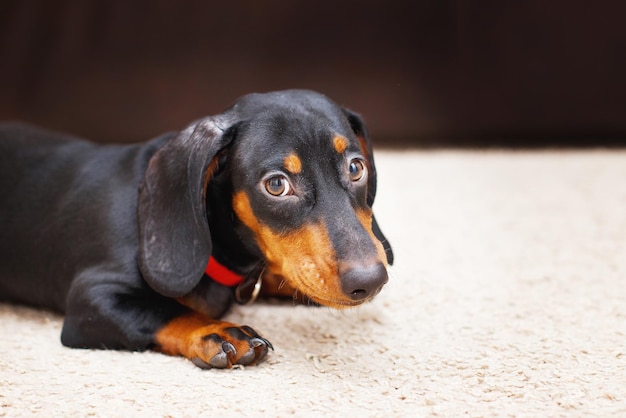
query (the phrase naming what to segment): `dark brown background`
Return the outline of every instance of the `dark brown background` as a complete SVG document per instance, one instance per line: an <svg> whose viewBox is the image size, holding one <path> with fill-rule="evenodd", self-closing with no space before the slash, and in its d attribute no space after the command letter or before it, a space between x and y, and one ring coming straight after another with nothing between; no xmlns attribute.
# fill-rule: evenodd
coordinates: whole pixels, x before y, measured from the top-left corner
<svg viewBox="0 0 626 418"><path fill-rule="evenodd" d="M52 1L0 0L0 120L19 119L103 141L135 141L179 128L198 117L220 112L243 93L288 88L308 88L318 90L364 115L377 144L460 145L626 145L626 1L460 1L444 0L422 1L253 1L98 1L76 0Z"/></svg>

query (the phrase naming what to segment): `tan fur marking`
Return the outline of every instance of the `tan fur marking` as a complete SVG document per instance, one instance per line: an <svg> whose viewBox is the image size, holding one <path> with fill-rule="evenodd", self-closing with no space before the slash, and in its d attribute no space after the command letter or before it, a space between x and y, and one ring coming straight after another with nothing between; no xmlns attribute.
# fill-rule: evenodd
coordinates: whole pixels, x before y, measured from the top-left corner
<svg viewBox="0 0 626 418"><path fill-rule="evenodd" d="M249 199L245 192L237 192L233 199L233 207L236 214L245 225L252 230L255 235L257 243L267 259L269 273L284 277L288 285L303 292L316 302L329 307L342 308L355 305L355 302L343 294L338 275L338 268L335 254L325 227L322 223L306 224L298 230L284 234L276 233L257 219L250 205Z"/></svg>
<svg viewBox="0 0 626 418"><path fill-rule="evenodd" d="M338 135L333 138L333 144L335 149L339 154L343 153L346 149L348 145L348 143L347 139L341 136Z"/></svg>
<svg viewBox="0 0 626 418"><path fill-rule="evenodd" d="M302 168L302 163L300 159L297 155L293 154L291 154L284 158L284 165L287 170L288 171L293 174L297 174L301 172Z"/></svg>
<svg viewBox="0 0 626 418"><path fill-rule="evenodd" d="M200 315L194 314L178 317L170 322L163 328L157 332L155 338L160 352L171 355L181 355L192 359L194 349L192 341L194 332L203 327L208 325L208 321L203 319Z"/></svg>

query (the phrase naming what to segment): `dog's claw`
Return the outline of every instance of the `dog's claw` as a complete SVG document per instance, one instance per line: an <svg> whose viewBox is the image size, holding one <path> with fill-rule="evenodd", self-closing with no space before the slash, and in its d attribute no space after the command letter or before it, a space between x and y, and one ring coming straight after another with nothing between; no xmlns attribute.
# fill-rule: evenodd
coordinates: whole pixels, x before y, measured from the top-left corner
<svg viewBox="0 0 626 418"><path fill-rule="evenodd" d="M222 341L222 350L213 357L208 363L199 357L195 357L191 359L191 362L202 369L211 369L213 368L222 369L226 368L230 366L230 362L229 357L233 357L237 355L237 351L233 345L227 341Z"/></svg>
<svg viewBox="0 0 626 418"><path fill-rule="evenodd" d="M251 347L249 351L242 357L238 363L245 365L249 364L255 361L261 361L267 354L270 347L273 350L271 343L265 339L261 337L253 337L249 342Z"/></svg>
<svg viewBox="0 0 626 418"><path fill-rule="evenodd" d="M222 344L222 351L216 355L211 359L209 363L210 363L211 367L218 368L229 368L231 363L229 358L233 358L237 352L235 347L231 343L224 341Z"/></svg>
<svg viewBox="0 0 626 418"><path fill-rule="evenodd" d="M191 360L194 365L203 369L220 368L227 368L230 366L230 362L229 358L232 358L236 356L237 352L235 348L231 343L224 341L222 344L222 350L217 354L211 358L208 362L204 360L199 357L195 357Z"/></svg>
<svg viewBox="0 0 626 418"><path fill-rule="evenodd" d="M274 351L274 348L272 344L266 339L259 336L257 336L250 341L250 344L255 348L260 346L263 345Z"/></svg>
<svg viewBox="0 0 626 418"><path fill-rule="evenodd" d="M222 350L227 354L232 354L234 357L237 353L237 351L233 344L230 343L225 341L225 342L222 343Z"/></svg>
<svg viewBox="0 0 626 418"><path fill-rule="evenodd" d="M248 365L260 361L267 355L269 346L273 349L270 342L265 339L259 336L251 338L248 342L250 349L236 362L241 365ZM251 328L249 330L253 331ZM257 333L253 332L255 335Z"/></svg>
<svg viewBox="0 0 626 418"><path fill-rule="evenodd" d="M272 344L266 339L260 336L255 330L248 326L242 326L242 329L252 336L254 337L250 340L250 345L255 348L264 345L274 351L274 348Z"/></svg>
<svg viewBox="0 0 626 418"><path fill-rule="evenodd" d="M267 345L265 341L263 341L263 339L256 337L252 339L251 339L249 343L252 347L253 348L259 347L259 346L263 345Z"/></svg>

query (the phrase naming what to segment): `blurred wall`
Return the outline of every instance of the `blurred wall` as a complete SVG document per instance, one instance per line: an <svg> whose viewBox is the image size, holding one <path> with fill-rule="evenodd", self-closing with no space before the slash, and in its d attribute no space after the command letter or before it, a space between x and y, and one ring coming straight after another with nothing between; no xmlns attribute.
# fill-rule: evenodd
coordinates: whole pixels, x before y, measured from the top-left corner
<svg viewBox="0 0 626 418"><path fill-rule="evenodd" d="M451 145L479 145L626 144L626 32L623 21L626 14L626 2L522 1L419 0L357 1L178 1L0 0L0 120L19 119L103 141L137 141L180 127L200 116L218 113L247 92L310 87L363 114L378 144Z"/></svg>

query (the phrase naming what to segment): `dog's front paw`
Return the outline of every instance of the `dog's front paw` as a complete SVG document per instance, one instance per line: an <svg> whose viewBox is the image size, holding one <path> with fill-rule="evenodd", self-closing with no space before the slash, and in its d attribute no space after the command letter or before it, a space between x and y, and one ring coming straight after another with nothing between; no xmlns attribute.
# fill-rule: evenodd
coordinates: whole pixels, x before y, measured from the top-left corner
<svg viewBox="0 0 626 418"><path fill-rule="evenodd" d="M262 360L273 347L269 341L263 338L251 328L247 326L237 326L233 324L224 323L216 326L208 326L198 330L198 335L194 336L193 349L197 355L190 358L195 365L202 368L229 368L236 364L241 365L248 365L255 364Z"/></svg>
<svg viewBox="0 0 626 418"><path fill-rule="evenodd" d="M230 368L234 365L253 365L261 361L273 347L271 343L248 326L240 326L226 322L211 320L200 315L194 314L176 318L157 333L156 338L158 349L166 354L175 355L182 355L189 359L197 366L203 368Z"/></svg>

